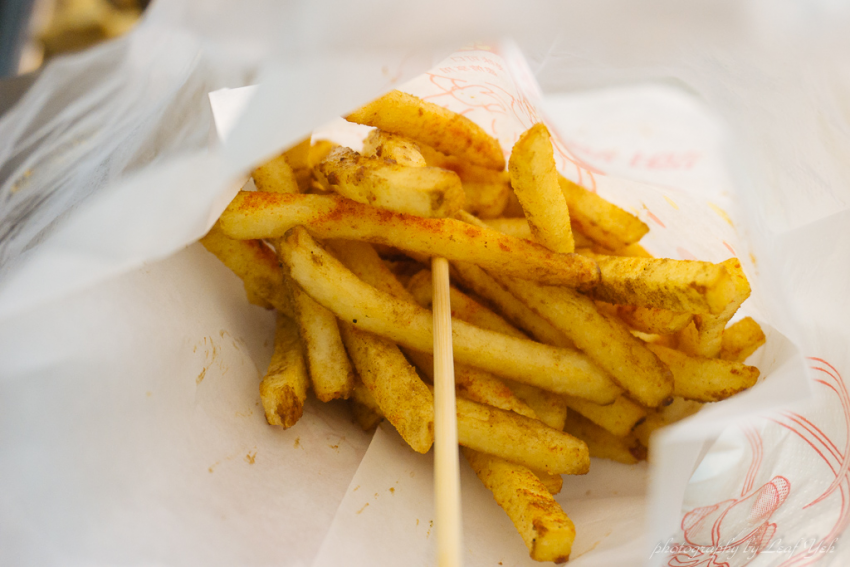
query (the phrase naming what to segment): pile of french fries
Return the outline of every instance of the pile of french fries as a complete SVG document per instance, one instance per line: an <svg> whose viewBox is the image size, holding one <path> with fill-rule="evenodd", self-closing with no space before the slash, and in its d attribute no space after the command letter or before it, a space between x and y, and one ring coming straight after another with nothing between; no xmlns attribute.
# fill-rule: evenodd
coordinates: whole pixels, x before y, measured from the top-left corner
<svg viewBox="0 0 850 567"><path fill-rule="evenodd" d="M446 257L451 264L451 300L459 442L469 463L512 520L536 561L567 561L575 535L574 525L553 497L562 488L562 474L587 474L591 456L633 464L645 458L652 431L697 412L703 403L716 402L754 385L760 371L742 362L766 340L758 324L749 318L727 325L751 291L737 258L718 263L653 258L638 243L649 228L634 216L557 173L549 131L537 123L514 144L507 167L500 144L467 118L395 90L346 117L350 121L373 127L361 152L307 139L252 172L257 191L240 192L201 243L243 280L249 302L278 310L274 355L259 390L268 423L288 428L297 424L309 389L320 400L347 399L357 422L368 430L385 418L414 450L425 454L434 443L433 368L430 256Z"/></svg>

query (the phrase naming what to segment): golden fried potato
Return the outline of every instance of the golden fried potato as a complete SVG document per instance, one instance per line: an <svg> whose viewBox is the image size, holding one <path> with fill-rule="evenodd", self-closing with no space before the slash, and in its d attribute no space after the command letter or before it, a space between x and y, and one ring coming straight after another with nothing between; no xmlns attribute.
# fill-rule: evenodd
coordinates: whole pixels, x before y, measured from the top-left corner
<svg viewBox="0 0 850 567"><path fill-rule="evenodd" d="M526 335L511 325L502 317L476 301L453 286L450 286L450 299L452 315L475 326L523 339L528 339ZM431 309L433 291L431 270L423 269L412 277L406 286L420 306Z"/></svg>
<svg viewBox="0 0 850 567"><path fill-rule="evenodd" d="M503 382L514 394L518 398L530 407L534 412L537 418L548 426L562 431L568 411L565 397L536 387L511 380L503 380Z"/></svg>
<svg viewBox="0 0 850 567"><path fill-rule="evenodd" d="M694 315L692 324L684 328L679 334L678 346L680 350L689 354L713 358L719 356L722 345L722 336L727 323L734 315L740 306L750 295L751 289L748 281L737 258L732 258L721 263L727 271L734 285L734 294L724 309L717 315L698 313Z"/></svg>
<svg viewBox="0 0 850 567"><path fill-rule="evenodd" d="M719 358L730 361L743 362L761 346L766 342L766 337L759 324L749 317L746 317L724 329L722 337L722 345Z"/></svg>
<svg viewBox="0 0 850 567"><path fill-rule="evenodd" d="M460 445L523 465L535 470L541 470L551 474L586 474L590 464L586 445L575 437L547 426L539 421L458 397L457 401L458 437Z"/></svg>
<svg viewBox="0 0 850 567"><path fill-rule="evenodd" d="M258 240L237 240L227 237L217 223L200 241L203 246L242 279L249 298L260 298L288 317L295 317L295 312L289 292L283 284L283 274L273 250Z"/></svg>
<svg viewBox="0 0 850 567"><path fill-rule="evenodd" d="M759 376L759 370L754 367L730 361L700 357L692 357L678 351L656 344L647 344L649 348L673 371L675 396L697 401L710 402L720 401L755 385Z"/></svg>
<svg viewBox="0 0 850 567"><path fill-rule="evenodd" d="M336 316L305 293L298 284L287 278L286 282L290 287L301 337L305 350L314 392L319 400L326 402L336 398L348 399L354 387L355 374L341 338Z"/></svg>
<svg viewBox="0 0 850 567"><path fill-rule="evenodd" d="M355 365L363 383L370 391L381 412L396 429L405 441L417 452L426 453L434 442L434 406L433 395L395 344L385 339L359 329L351 324L343 322L340 327L345 345Z"/></svg>
<svg viewBox="0 0 850 567"><path fill-rule="evenodd" d="M461 364L454 364L456 391L458 395L470 400L508 411L513 411L524 416L537 419L536 413L509 388L499 379L485 371ZM433 382L434 376L434 358L433 354L405 348L405 353L410 361L426 376Z"/></svg>
<svg viewBox="0 0 850 567"><path fill-rule="evenodd" d="M384 209L426 217L444 217L451 216L461 209L464 203L464 194L459 178L452 172L436 168L407 166L382 158L361 156L349 148L339 147L329 153L326 159L317 166L315 170L322 185L352 200Z"/></svg>
<svg viewBox="0 0 850 567"><path fill-rule="evenodd" d="M579 398L565 396L566 403L570 410L577 412L589 420L617 437L623 437L631 433L635 426L647 416L647 409L624 396L618 397L613 404L603 405L595 404Z"/></svg>
<svg viewBox="0 0 850 567"><path fill-rule="evenodd" d="M255 169L252 173L252 177L255 185L259 191L282 193L296 193L300 192L298 181L292 168L288 163L285 155L280 155Z"/></svg>
<svg viewBox="0 0 850 567"><path fill-rule="evenodd" d="M636 217L604 199L597 194L586 189L559 175L559 184L569 208L571 221L578 230L594 241L612 250L616 250L637 242L649 231L648 226Z"/></svg>
<svg viewBox="0 0 850 567"><path fill-rule="evenodd" d="M493 456L464 448L463 452L473 469L484 484L493 494L498 504L505 510L529 549L531 558L537 561L550 561L561 563L568 560L575 537L575 528L572 522L539 479L530 469Z"/></svg>
<svg viewBox="0 0 850 567"><path fill-rule="evenodd" d="M564 195L560 190L554 157L554 151L548 130L543 123L537 123L521 135L513 147L509 163L511 184L524 212L534 239L553 251L570 254L576 250L570 226L570 215Z"/></svg>
<svg viewBox="0 0 850 567"><path fill-rule="evenodd" d="M432 314L415 304L399 300L364 283L314 242L303 228L294 228L282 245L283 257L290 268L292 277L317 301L335 313L340 319L351 322L364 330L389 338L407 347L428 352L432 352ZM603 404L612 402L621 390L583 354L483 330L458 320L452 320L455 361L552 391L583 397Z"/></svg>
<svg viewBox="0 0 850 567"><path fill-rule="evenodd" d="M448 156L423 144L420 149L424 158L429 166L438 167L456 172L461 180L465 195L465 201L464 210L482 218L493 218L501 215L512 193L509 173L504 171L498 171L475 165L453 156Z"/></svg>
<svg viewBox="0 0 850 567"><path fill-rule="evenodd" d="M412 167L425 167L427 163L421 153L420 146L415 142L407 138L386 132L376 128L372 130L364 140L362 155L393 161L400 165Z"/></svg>
<svg viewBox="0 0 850 567"><path fill-rule="evenodd" d="M587 444L590 455L595 458L605 458L627 464L633 464L646 459L646 449L633 434L623 437L616 436L574 412L568 414L565 431L582 440Z"/></svg>
<svg viewBox="0 0 850 567"><path fill-rule="evenodd" d="M538 341L549 345L567 348L575 348L574 343L548 321L541 317L508 291L491 276L475 264L464 262L452 262L450 266L452 279L460 282L466 288L487 301L513 325L523 330Z"/></svg>
<svg viewBox="0 0 850 567"><path fill-rule="evenodd" d="M463 116L409 94L396 90L388 93L347 116L348 121L375 127L387 132L404 136L432 147L443 153L465 159L471 163L491 169L501 170L505 168L504 154L497 140L485 133L482 128L467 118Z"/></svg>
<svg viewBox="0 0 850 567"><path fill-rule="evenodd" d="M634 398L643 404L652 407L660 405L669 399L673 391L673 377L669 369L639 339L635 338L620 320L607 318L598 312L592 300L572 289L562 287L542 286L503 276L493 274L496 280L533 310L565 335Z"/></svg>
<svg viewBox="0 0 850 567"><path fill-rule="evenodd" d="M337 238L367 241L395 246L403 250L430 256L436 251L446 259L473 262L486 269L553 285L564 285L582 288L592 287L598 282L599 274L594 261L574 254L557 254L537 244L507 236L492 230L479 228L454 219L428 219L379 209L339 197L314 195L292 195L242 191L230 204L220 218L221 229L230 237L239 239L278 238L295 225L309 226L311 234L319 238Z"/></svg>
<svg viewBox="0 0 850 567"><path fill-rule="evenodd" d="M259 386L261 400L268 423L272 425L280 425L284 428L293 427L303 414L303 405L306 398L309 380L296 325L292 319L278 313L273 355L267 371Z"/></svg>
<svg viewBox="0 0 850 567"><path fill-rule="evenodd" d="M643 333L663 335L673 334L687 327L693 318L693 314L676 312L658 308L620 305L617 309L617 315L630 327Z"/></svg>
<svg viewBox="0 0 850 567"><path fill-rule="evenodd" d="M699 261L609 256L590 254L598 263L601 275L600 283L589 292L595 299L616 304L652 307L681 312L719 314L724 310L735 295L735 283L723 265Z"/></svg>

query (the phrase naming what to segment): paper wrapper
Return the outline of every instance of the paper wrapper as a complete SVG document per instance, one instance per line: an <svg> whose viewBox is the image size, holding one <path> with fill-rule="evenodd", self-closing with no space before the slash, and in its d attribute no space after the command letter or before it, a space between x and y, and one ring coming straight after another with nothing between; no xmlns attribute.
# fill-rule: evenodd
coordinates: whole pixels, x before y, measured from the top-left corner
<svg viewBox="0 0 850 567"><path fill-rule="evenodd" d="M258 88L222 149L143 173L74 214L7 279L0 295L2 395L2 557L16 564L167 563L325 565L434 564L431 456L412 453L386 423L371 438L357 429L341 404L309 404L301 421L287 432L266 425L259 403L257 385L270 356L274 315L247 303L239 280L194 242L210 226L237 189L236 175L306 133L303 117L280 133L271 117L280 116L274 80ZM809 358L821 412L798 408L811 394L803 359L788 335L788 306L772 281L763 281L720 156L717 126L689 96L670 88L616 91L543 99L519 51L509 43L460 51L400 88L472 118L509 149L520 133L539 119L548 122L555 136L558 167L563 174L640 216L652 229L643 244L657 256L717 262L738 255L754 290L741 311L759 320L769 339L749 362L763 371L758 386L659 433L653 440L652 465L627 466L595 459L587 477L567 477L559 501L578 528L571 561L577 565L711 565L727 558L729 565L799 563L823 558L846 521L848 396L838 370L825 360ZM526 549L507 518L465 463L462 467L465 565L532 565ZM792 283L812 285L795 298L796 310L838 295L838 289L803 269ZM812 227L810 239L788 238L784 245L799 258L823 230L846 244L850 238L835 222ZM99 230L112 225L128 247L116 246ZM165 231L132 219L162 214ZM231 106L225 93L216 102L218 114ZM808 558L809 543L826 543Z"/></svg>

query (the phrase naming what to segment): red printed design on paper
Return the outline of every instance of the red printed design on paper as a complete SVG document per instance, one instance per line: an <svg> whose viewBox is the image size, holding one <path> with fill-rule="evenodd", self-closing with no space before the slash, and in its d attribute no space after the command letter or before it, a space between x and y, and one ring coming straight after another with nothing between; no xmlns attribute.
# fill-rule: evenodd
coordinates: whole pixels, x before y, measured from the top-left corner
<svg viewBox="0 0 850 567"><path fill-rule="evenodd" d="M790 482L782 476L776 476L769 482L741 498L727 500L711 506L697 508L687 513L682 521L682 528L687 544L677 545L668 563L668 567L743 567L752 561L768 545L776 530L776 524L769 521L774 512L784 503L790 491Z"/></svg>

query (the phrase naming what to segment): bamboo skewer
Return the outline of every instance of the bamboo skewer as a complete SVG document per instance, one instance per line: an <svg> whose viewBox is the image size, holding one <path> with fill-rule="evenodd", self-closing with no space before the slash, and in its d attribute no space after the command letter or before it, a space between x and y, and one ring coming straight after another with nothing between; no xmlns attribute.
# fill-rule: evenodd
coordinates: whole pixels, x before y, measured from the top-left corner
<svg viewBox="0 0 850 567"><path fill-rule="evenodd" d="M461 567L461 541L462 537L457 423L451 321L451 310L449 298L449 269L446 258L434 257L432 261L433 311L435 424L435 506L437 549L437 566L442 567Z"/></svg>

